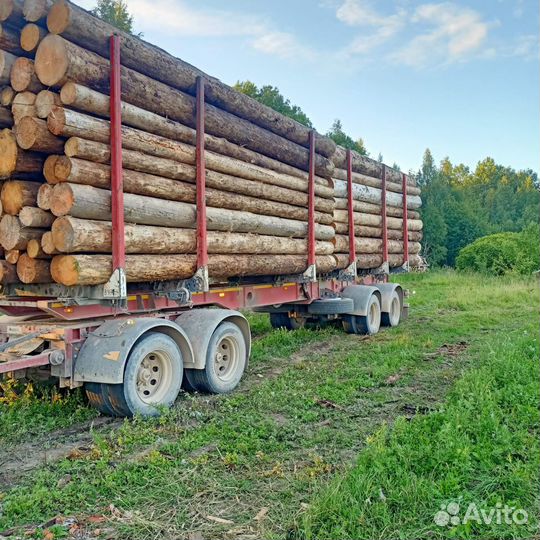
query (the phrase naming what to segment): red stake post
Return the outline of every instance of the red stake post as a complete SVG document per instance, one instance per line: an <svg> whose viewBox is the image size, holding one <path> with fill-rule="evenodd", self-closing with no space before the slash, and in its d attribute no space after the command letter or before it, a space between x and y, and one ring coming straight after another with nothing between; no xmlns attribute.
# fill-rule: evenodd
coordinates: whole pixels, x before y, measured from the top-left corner
<svg viewBox="0 0 540 540"><path fill-rule="evenodd" d="M347 151L347 177L348 215L349 237L349 264L353 264L356 260L355 235L355 231L353 199L352 163L352 153L349 148Z"/></svg>
<svg viewBox="0 0 540 540"><path fill-rule="evenodd" d="M402 215L403 219L403 243L404 261L404 265L407 265L409 261L408 233L408 220L407 197L407 177L405 173L402 173L402 189L403 211Z"/></svg>
<svg viewBox="0 0 540 540"><path fill-rule="evenodd" d="M124 296L125 282L124 274L126 261L125 256L124 200L123 193L122 149L121 114L121 92L120 69L120 36L112 35L110 39L110 139L111 161L111 202L112 224L112 251L113 275L118 274L119 296Z"/></svg>
<svg viewBox="0 0 540 540"><path fill-rule="evenodd" d="M382 231L383 265L386 265L388 262L388 243L387 220L387 205L386 198L387 194L386 181L386 166L384 163L382 166L382 179L381 202Z"/></svg>
<svg viewBox="0 0 540 540"><path fill-rule="evenodd" d="M309 134L309 167L308 202L308 267L314 266L316 261L315 256L315 133L312 129Z"/></svg>

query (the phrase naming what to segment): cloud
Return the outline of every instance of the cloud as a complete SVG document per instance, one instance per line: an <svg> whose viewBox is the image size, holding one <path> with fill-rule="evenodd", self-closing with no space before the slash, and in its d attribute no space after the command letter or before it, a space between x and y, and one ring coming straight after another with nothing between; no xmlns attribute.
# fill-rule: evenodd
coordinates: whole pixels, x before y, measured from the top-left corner
<svg viewBox="0 0 540 540"><path fill-rule="evenodd" d="M299 43L295 36L289 33L277 31L270 31L262 34L251 41L251 44L254 49L260 52L286 59L294 58L298 58L306 60L314 60L317 55L314 50Z"/></svg>

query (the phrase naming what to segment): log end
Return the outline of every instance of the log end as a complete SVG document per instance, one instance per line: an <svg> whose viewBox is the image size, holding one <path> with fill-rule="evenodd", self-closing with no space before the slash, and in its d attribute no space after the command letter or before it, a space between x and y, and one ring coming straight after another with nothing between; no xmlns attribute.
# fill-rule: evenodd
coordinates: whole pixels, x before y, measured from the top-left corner
<svg viewBox="0 0 540 540"><path fill-rule="evenodd" d="M5 284L17 283L19 280L17 275L16 266L5 261L0 260L0 283Z"/></svg>
<svg viewBox="0 0 540 540"><path fill-rule="evenodd" d="M0 104L6 107L10 106L12 103L15 96L15 92L11 86L5 86L0 93Z"/></svg>
<svg viewBox="0 0 540 540"><path fill-rule="evenodd" d="M55 248L51 231L47 231L42 235L41 240L41 247L44 253L49 255L57 253L56 252L56 248Z"/></svg>
<svg viewBox="0 0 540 540"><path fill-rule="evenodd" d="M31 22L36 22L45 17L47 8L46 0L25 0L23 6L23 15L26 21Z"/></svg>
<svg viewBox="0 0 540 540"><path fill-rule="evenodd" d="M23 57L19 57L14 63L11 70L10 78L10 82L13 89L18 92L24 92L30 85L35 71L34 62L30 59Z"/></svg>
<svg viewBox="0 0 540 540"><path fill-rule="evenodd" d="M56 282L66 286L72 286L77 284L79 280L79 267L76 258L71 255L61 255L53 257L50 269L53 280Z"/></svg>
<svg viewBox="0 0 540 540"><path fill-rule="evenodd" d="M31 259L37 258L42 251L40 241L36 239L30 239L27 245L27 254Z"/></svg>
<svg viewBox="0 0 540 540"><path fill-rule="evenodd" d="M62 34L69 25L71 18L71 8L67 2L60 0L51 7L47 16L47 27L50 33L55 34Z"/></svg>
<svg viewBox="0 0 540 540"><path fill-rule="evenodd" d="M44 210L50 210L50 199L52 190L52 186L48 184L42 184L38 190L37 199L37 203L38 207Z"/></svg>
<svg viewBox="0 0 540 540"><path fill-rule="evenodd" d="M48 90L42 90L37 94L35 102L36 113L39 118L46 119L56 105L58 105L58 97L55 93Z"/></svg>
<svg viewBox="0 0 540 540"><path fill-rule="evenodd" d="M15 249L19 239L20 229L20 223L17 216L8 215L4 215L0 221L0 242L2 246L6 250L11 250Z"/></svg>
<svg viewBox="0 0 540 540"><path fill-rule="evenodd" d="M14 10L14 0L2 0L2 2L0 2L0 21L4 21L8 19L12 14Z"/></svg>
<svg viewBox="0 0 540 540"><path fill-rule="evenodd" d="M21 119L17 125L15 130L16 134L16 140L18 145L22 148L27 150L32 148L36 141L37 134L38 128L36 125L36 120L32 117L26 116Z"/></svg>
<svg viewBox="0 0 540 540"><path fill-rule="evenodd" d="M50 132L56 135L62 135L66 121L64 109L61 107L53 106L47 118L47 126Z"/></svg>
<svg viewBox="0 0 540 540"><path fill-rule="evenodd" d="M70 219L67 216L58 218L54 221L51 230L53 244L56 249L61 252L71 252L74 242L74 230Z"/></svg>
<svg viewBox="0 0 540 540"><path fill-rule="evenodd" d="M43 172L45 178L49 184L56 184L58 181L55 175L55 167L57 160L62 156L56 155L51 155L46 158L44 163ZM48 209L47 207L42 209Z"/></svg>
<svg viewBox="0 0 540 540"><path fill-rule="evenodd" d="M56 217L61 217L69 214L74 202L74 196L73 191L70 185L66 183L60 183L55 186L51 198L51 211Z"/></svg>
<svg viewBox="0 0 540 540"><path fill-rule="evenodd" d="M69 62L64 40L59 35L49 34L39 44L35 57L35 71L40 81L46 86L54 86L59 84L64 78L67 71Z"/></svg>
<svg viewBox="0 0 540 540"><path fill-rule="evenodd" d="M20 280L24 283L30 284L31 283L46 283L51 281L51 277L49 267L49 262L45 260L35 259L30 258L26 252L19 257L17 264L17 274Z"/></svg>
<svg viewBox="0 0 540 540"><path fill-rule="evenodd" d="M68 81L62 87L60 93L60 100L62 104L69 105L73 103L76 99L77 95L77 87L75 83Z"/></svg>
<svg viewBox="0 0 540 540"><path fill-rule="evenodd" d="M21 32L20 38L21 48L26 51L29 52L33 51L38 45L41 37L40 29L35 23L30 23L25 25Z"/></svg>
<svg viewBox="0 0 540 540"><path fill-rule="evenodd" d="M15 169L18 155L17 144L15 136L11 130L7 128L0 131L0 178L5 178L10 176Z"/></svg>

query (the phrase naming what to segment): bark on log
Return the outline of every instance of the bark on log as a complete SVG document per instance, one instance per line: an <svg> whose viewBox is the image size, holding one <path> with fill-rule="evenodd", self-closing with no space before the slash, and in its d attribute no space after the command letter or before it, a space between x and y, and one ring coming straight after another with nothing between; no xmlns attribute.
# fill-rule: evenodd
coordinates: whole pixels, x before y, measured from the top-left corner
<svg viewBox="0 0 540 540"><path fill-rule="evenodd" d="M47 228L51 227L56 217L50 213L42 209L30 206L24 206L19 213L19 219L22 225L26 227L43 228Z"/></svg>
<svg viewBox="0 0 540 540"><path fill-rule="evenodd" d="M46 86L59 87L69 80L74 80L98 90L107 92L109 85L109 61L99 56L73 44L56 35L48 35L41 42L36 53L36 71L41 82ZM207 103L205 122L208 133L217 136L224 137L233 142L297 167L308 170L309 152L306 148L211 105ZM121 76L123 97L126 101L194 127L195 123L195 98L130 69L121 67ZM324 177L331 177L334 167L330 160L316 153L315 160L316 173Z"/></svg>
<svg viewBox="0 0 540 540"><path fill-rule="evenodd" d="M42 229L38 229L22 227L19 220L16 216L12 216L5 214L0 221L0 244L7 250L11 250L16 249L21 250L25 250L29 240L34 239L39 239L45 231Z"/></svg>
<svg viewBox="0 0 540 540"><path fill-rule="evenodd" d="M10 76L12 68L16 61L17 57L10 53L4 50L0 50L0 85L10 84Z"/></svg>
<svg viewBox="0 0 540 540"><path fill-rule="evenodd" d="M210 255L208 269L210 278L215 280L249 275L292 274L303 272L307 266L306 257L302 255ZM127 255L126 260L126 278L128 282L142 282L192 278L196 268L196 255L169 255L165 257L157 257L153 255ZM51 265L52 278L57 282L67 286L78 285L94 285L104 283L108 280L112 271L112 258L107 255L60 255L53 258ZM329 272L337 266L333 256L319 256L317 260L317 267L321 273Z"/></svg>
<svg viewBox="0 0 540 540"><path fill-rule="evenodd" d="M368 186L356 184L353 184L353 198L356 200L364 201L381 205L382 193L380 189ZM402 207L403 203L402 195L387 191L386 196L387 204L393 206ZM336 179L334 182L334 191L336 197L347 197L347 183ZM407 208L416 209L421 206L421 198L417 196L409 196L407 199Z"/></svg>
<svg viewBox="0 0 540 540"><path fill-rule="evenodd" d="M30 258L34 258L47 259L51 258L51 255L44 252L41 246L41 239L33 239L28 242L27 247L27 254Z"/></svg>
<svg viewBox="0 0 540 540"><path fill-rule="evenodd" d="M354 225L365 225L378 227L382 227L382 217L373 214L355 213L354 216ZM387 227L390 229L395 229L402 230L403 224L403 218L387 217ZM334 213L335 226L339 223L346 224L348 223L348 213L344 210L336 210ZM423 227L423 221L416 219L408 219L408 230L413 231L420 231Z"/></svg>
<svg viewBox="0 0 540 540"><path fill-rule="evenodd" d="M51 229L54 246L61 252L68 253L82 252L99 253L111 253L112 239L112 226L110 222L78 219L68 216L56 219ZM126 252L132 254L196 254L196 230L137 225L126 223L125 228ZM208 231L208 252L212 254L306 254L308 245L305 240L262 235ZM319 255L331 255L334 248L332 242L317 242L315 252Z"/></svg>
<svg viewBox="0 0 540 540"><path fill-rule="evenodd" d="M12 112L15 125L25 116L36 116L36 112L35 105L36 95L31 92L26 91L21 93L17 93L13 99L12 108Z"/></svg>
<svg viewBox="0 0 540 540"><path fill-rule="evenodd" d="M12 88L11 86L6 86L1 90L0 95L0 104L5 107L11 106L12 103L16 93L15 92Z"/></svg>
<svg viewBox="0 0 540 540"><path fill-rule="evenodd" d="M44 38L47 33L45 29L33 23L27 23L21 31L20 38L20 44L22 49L27 52L32 52L36 50L39 43Z"/></svg>
<svg viewBox="0 0 540 540"><path fill-rule="evenodd" d="M55 248L53 239L51 231L47 231L42 235L41 240L41 247L44 253L50 255L54 255L59 253L57 249Z"/></svg>
<svg viewBox="0 0 540 540"><path fill-rule="evenodd" d="M122 102L122 124L194 146L196 142L196 133L194 129L126 102ZM216 137L205 133L205 148L210 151L284 174L306 180L308 176L307 172L230 142L224 138ZM108 119L109 115L109 96L96 91L74 82L70 81L62 86L60 97L62 103L72 108ZM328 186L328 180L321 177L315 176L315 182L324 186Z"/></svg>
<svg viewBox="0 0 540 540"><path fill-rule="evenodd" d="M353 209L355 212L366 213L381 215L381 206L378 204L370 203L362 201L353 200ZM387 205L387 216L396 217L402 217L403 213L402 208ZM348 200L340 197L335 197L335 209L348 209ZM411 219L420 219L420 213L413 210L408 210L408 217Z"/></svg>
<svg viewBox="0 0 540 540"><path fill-rule="evenodd" d="M256 213L307 221L307 198L304 194L280 188L274 188L257 183L216 173L212 171L207 171L207 204L211 206L250 211ZM124 169L123 174L124 192L186 202L195 202L196 186L171 179ZM64 156L57 156L53 173L47 172L48 181L53 184L63 182L83 184L106 189L110 189L110 166ZM326 212L316 212L315 218L317 222L329 225L333 222L331 200L321 200L316 203L317 208L323 208ZM194 171L189 176L189 183L195 184ZM301 206L304 198L305 206Z"/></svg>
<svg viewBox="0 0 540 540"><path fill-rule="evenodd" d="M50 199L52 192L53 186L48 184L42 184L38 190L37 199L37 204L39 208L46 211L50 209Z"/></svg>
<svg viewBox="0 0 540 540"><path fill-rule="evenodd" d="M355 238L355 246L357 253L382 253L382 239L376 238L360 237L362 238ZM335 248L335 253L348 253L349 249L349 242L347 236L337 235L334 240ZM403 254L403 244L402 240L388 239L388 249L389 253L398 254ZM412 240L409 244L409 253L414 254L420 253L421 248L421 244Z"/></svg>
<svg viewBox="0 0 540 540"><path fill-rule="evenodd" d="M357 257L357 268L365 270L374 269L378 268L382 265L383 261L382 255L378 254L364 254ZM390 254L388 260L390 269L404 265L404 257L400 254ZM348 255L343 255L339 254L335 256L338 268L346 268L349 264L348 259ZM417 255L410 255L409 260L409 264L411 268L422 267L422 258Z"/></svg>
<svg viewBox="0 0 540 540"><path fill-rule="evenodd" d="M17 274L16 265L11 264L4 260L0 260L0 283L4 285L9 284L17 283L20 281Z"/></svg>
<svg viewBox="0 0 540 540"><path fill-rule="evenodd" d="M50 271L50 262L46 260L34 258L30 258L25 252L20 257L17 263L17 274L21 282L28 284L34 283L52 283L52 277Z"/></svg>
<svg viewBox="0 0 540 540"><path fill-rule="evenodd" d="M29 91L36 93L44 88L40 81L38 79L35 73L34 61L28 58L23 57L19 57L13 64L10 75L10 83L14 90L18 92Z"/></svg>
<svg viewBox="0 0 540 540"><path fill-rule="evenodd" d="M14 129L18 146L25 150L31 150L45 153L47 154L63 152L65 140L54 135L48 130L46 121L38 118L28 116L22 118Z"/></svg>
<svg viewBox="0 0 540 540"><path fill-rule="evenodd" d="M382 238L382 228L364 225L357 225L355 228L355 238L361 238L365 237L374 238ZM387 229L387 235L388 239L401 240L403 237L403 231L396 229ZM422 231L408 231L408 237L410 241L421 241L423 237ZM336 241L336 248L335 252L348 252L348 242L345 250L337 248L343 248L343 244L339 244L339 247ZM336 234L336 238L340 237L348 241L348 235L341 234ZM347 234L348 232L348 226L347 228ZM340 240L341 243L344 240Z"/></svg>
<svg viewBox="0 0 540 540"><path fill-rule="evenodd" d="M122 33L120 42L122 63L133 69L147 74L155 79L173 87L194 94L197 76L203 76L205 80L205 97L207 102L249 121L283 137L305 147L309 147L309 128L279 113L249 97L236 91L214 78L211 78L199 70L162 50L137 38L130 34ZM95 18L79 7L67 2L57 2L51 9L47 18L47 27L52 34L61 34L68 40L77 42L102 56L108 57L108 37L119 30L100 19ZM317 152L327 157L333 156L336 146L332 139L316 134Z"/></svg>
<svg viewBox="0 0 540 540"><path fill-rule="evenodd" d="M29 54L21 48L19 36L18 32L4 24L0 23L0 49L8 52L18 56L23 55Z"/></svg>
<svg viewBox="0 0 540 540"><path fill-rule="evenodd" d="M14 250L7 250L5 253L5 259L8 263L12 264L16 264L21 254L21 251L17 249L12 249Z"/></svg>
<svg viewBox="0 0 540 540"><path fill-rule="evenodd" d="M24 206L36 206L37 202L37 195L40 185L38 182L15 180L4 182L0 192L0 199L2 203L3 212L14 216L18 214Z"/></svg>
<svg viewBox="0 0 540 540"><path fill-rule="evenodd" d="M133 128L123 126L122 131L122 143L124 148L146 154L145 162L162 163L157 160L151 159L147 156L154 156L184 164L195 165L196 161L196 150L194 146L168 139ZM54 134L69 137L80 137L109 145L110 135L110 129L109 122L74 111L54 106L47 120L48 129ZM238 177L288 188L298 186L300 190L307 193L308 189L307 182L225 156L211 152L205 152L205 161L207 169ZM329 198L334 195L327 185L316 188L316 193L322 192ZM152 171L156 170L154 165L145 167L152 167ZM143 165L138 165L139 170ZM168 168L173 167L169 163Z"/></svg>
<svg viewBox="0 0 540 540"><path fill-rule="evenodd" d="M61 104L59 95L57 93L47 90L42 90L37 94L35 102L36 114L37 117L45 120L55 106L59 106Z"/></svg>
<svg viewBox="0 0 540 540"><path fill-rule="evenodd" d="M23 16L26 21L30 22L34 22L45 21L49 10L53 3L51 0L24 0L23 9Z"/></svg>
<svg viewBox="0 0 540 540"><path fill-rule="evenodd" d="M234 232L244 232L289 237L305 237L307 233L307 224L299 221L269 216L264 216L247 212L208 207L207 212L207 229ZM125 222L180 228L194 228L196 223L196 210L194 205L175 201L170 201L126 193L124 197ZM58 217L66 215L87 219L111 220L110 203L110 191L78 184L63 183L55 185L51 198L51 212ZM315 237L320 240L330 240L334 235L334 229L330 226L315 224Z"/></svg>
<svg viewBox="0 0 540 540"><path fill-rule="evenodd" d="M4 107L0 107L0 128L8 128L12 126L13 124L13 117L11 113L8 109Z"/></svg>
<svg viewBox="0 0 540 540"><path fill-rule="evenodd" d="M352 181L357 184L365 185L378 188L382 188L382 179L369 176L364 174L353 172L352 175ZM387 180L386 184L387 190L402 194L402 183L398 183ZM336 168L333 175L335 179L347 181L347 171L343 169L338 169ZM407 193L410 195L420 195L422 191L418 187L407 185Z"/></svg>

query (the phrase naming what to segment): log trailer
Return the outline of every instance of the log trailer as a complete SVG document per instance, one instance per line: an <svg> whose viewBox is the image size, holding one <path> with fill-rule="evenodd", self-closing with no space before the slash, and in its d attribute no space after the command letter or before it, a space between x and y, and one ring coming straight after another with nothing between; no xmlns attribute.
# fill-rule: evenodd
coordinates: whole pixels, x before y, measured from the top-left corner
<svg viewBox="0 0 540 540"><path fill-rule="evenodd" d="M302 275L282 276L269 276L231 279L226 283L211 283L208 277L205 188L204 109L204 78L198 77L196 98L197 214L197 272L190 280L138 284L126 283L122 164L119 37L111 36L111 170L113 241L113 272L107 284L97 286L27 285L3 285L0 309L7 317L0 317L0 376L10 374L18 378L37 370L58 378L60 387L74 388L84 386L89 402L104 414L122 416L158 414L161 407L173 405L182 387L203 392L220 393L230 392L238 385L249 360L251 341L249 323L240 310L247 309L269 313L273 327L294 330L309 322L320 324L338 320L347 333L376 334L381 325L396 326L407 313L404 291L400 285L389 282L386 216L386 175L383 167L382 190L383 264L379 269L365 273L356 269L355 232L352 199L352 157L348 154L349 267L324 275L318 274L315 262L315 135L310 135L308 208L307 267ZM398 271L408 271L407 178L403 173L403 221L404 265Z"/></svg>

